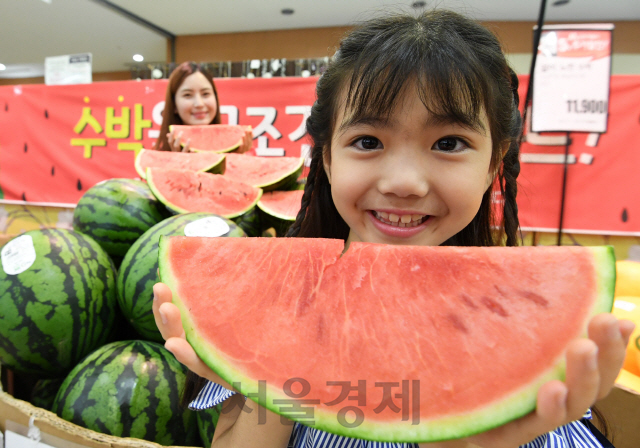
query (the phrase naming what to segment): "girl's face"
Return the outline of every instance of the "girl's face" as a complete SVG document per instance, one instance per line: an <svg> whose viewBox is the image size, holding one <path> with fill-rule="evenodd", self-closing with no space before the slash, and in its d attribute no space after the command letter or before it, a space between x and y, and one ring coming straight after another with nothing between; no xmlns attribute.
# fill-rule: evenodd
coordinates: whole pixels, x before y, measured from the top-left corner
<svg viewBox="0 0 640 448"><path fill-rule="evenodd" d="M216 114L218 107L212 86L203 73L199 72L195 72L185 78L175 94L175 105L176 111L185 125L207 125L212 122Z"/></svg>
<svg viewBox="0 0 640 448"><path fill-rule="evenodd" d="M434 120L422 103L414 89L408 88L387 121L374 118L355 121L344 115L344 107L340 107L332 140L330 160L325 159L325 169L329 178L333 200L338 211L351 230L346 244L353 241L405 245L440 245L468 225L479 210L483 194L493 182L493 173L491 169L492 142L486 117L481 118L485 130L474 130L455 123L444 123Z"/></svg>

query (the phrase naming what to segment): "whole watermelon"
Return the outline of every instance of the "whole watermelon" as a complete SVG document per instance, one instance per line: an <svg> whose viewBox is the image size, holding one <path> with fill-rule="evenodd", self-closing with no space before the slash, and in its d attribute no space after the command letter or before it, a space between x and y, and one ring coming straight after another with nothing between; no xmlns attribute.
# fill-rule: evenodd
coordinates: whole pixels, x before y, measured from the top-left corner
<svg viewBox="0 0 640 448"><path fill-rule="evenodd" d="M89 237L73 231L60 229L44 229L27 232L13 239L2 248L0 272L0 363L18 372L31 373L43 378L63 377L86 355L107 342L112 332L117 312L117 294L115 282L115 271L109 257L99 245Z"/></svg>
<svg viewBox="0 0 640 448"><path fill-rule="evenodd" d="M99 432L120 437L131 437L155 442L164 445L178 445L193 446L198 440L196 413L180 407L180 393L183 388L187 370L160 344L144 341L120 341L105 345L89 355L71 371L62 384L54 401L53 410L62 418L80 426Z"/></svg>
<svg viewBox="0 0 640 448"><path fill-rule="evenodd" d="M157 272L158 268L158 245L160 236L185 235L185 227L201 236L245 237L245 233L234 222L210 213L191 213L173 216L157 224L147 231L135 242L127 253L121 265L117 279L118 300L121 311L130 323L143 338L159 342L164 341L156 325L152 311L153 291L153 285L158 282ZM222 226L221 230L216 226ZM228 229L225 233L219 233Z"/></svg>
<svg viewBox="0 0 640 448"><path fill-rule="evenodd" d="M81 198L74 211L73 226L75 230L88 235L99 243L108 254L116 259L125 255L132 244L146 231L154 225L170 215L162 204L154 196L145 182L131 179L112 179L100 183L89 189Z"/></svg>

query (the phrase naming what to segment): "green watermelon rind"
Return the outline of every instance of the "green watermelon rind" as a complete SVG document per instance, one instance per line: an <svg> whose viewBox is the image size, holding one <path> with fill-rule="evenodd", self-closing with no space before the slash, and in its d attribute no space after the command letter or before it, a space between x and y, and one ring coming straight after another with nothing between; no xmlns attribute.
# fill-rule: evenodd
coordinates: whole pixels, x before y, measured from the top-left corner
<svg viewBox="0 0 640 448"><path fill-rule="evenodd" d="M208 172L214 174L223 174L224 172L226 158L223 156L219 161L211 165L203 167L195 171L202 172ZM135 159L134 166L137 172L141 179L146 179L146 169L143 169L140 165L140 161L142 154L148 151L153 151L155 150L142 149L138 154L138 155Z"/></svg>
<svg viewBox="0 0 640 448"><path fill-rule="evenodd" d="M382 421L366 420L357 427L346 430L336 419L336 414L316 409L313 416L316 428L343 436L383 442L435 442L466 437L495 428L526 415L535 409L538 389L549 380L565 380L566 367L564 357L560 357L552 367L529 384L496 403L460 416L449 416L428 422L421 421L419 425L412 425L410 421L392 425ZM179 309L186 338L205 364L229 384L233 382L240 385L238 391L264 407L290 419L305 422L295 418L301 414L299 410L289 414L274 403L274 399L287 399L283 392L267 384L266 403L255 398L260 396L258 382L238 370L228 366L223 358L215 355L215 351L210 349L206 341L196 333L194 324L187 309L174 292L171 300ZM589 316L612 310L615 286L615 255L611 246L586 248L591 251L597 275L596 298ZM173 291L177 291L177 285L171 272L168 253L168 238L161 238L159 253L160 279ZM584 322L582 336L586 338L588 322Z"/></svg>
<svg viewBox="0 0 640 448"><path fill-rule="evenodd" d="M168 210L175 214L195 213L194 211L188 210L175 205L165 198L163 194L159 191L153 182L153 177L147 168L147 182L153 194ZM228 219L233 219L245 214L252 210L255 207L262 196L264 190L260 189L255 200L243 209L236 212L224 215L218 215Z"/></svg>
<svg viewBox="0 0 640 448"><path fill-rule="evenodd" d="M297 184L297 180L302 173L303 167L304 159L300 158L299 163L295 168L295 169L275 180L261 185L254 185L254 186L261 188L265 191L282 190L289 190L293 189Z"/></svg>
<svg viewBox="0 0 640 448"><path fill-rule="evenodd" d="M227 148L220 149L215 151L190 147L190 150L194 152L209 152L224 153L235 152L239 149L243 142L243 138L239 138L241 139L233 145ZM169 125L169 129L171 133L173 131L174 125ZM186 143L181 142L181 146L184 147Z"/></svg>

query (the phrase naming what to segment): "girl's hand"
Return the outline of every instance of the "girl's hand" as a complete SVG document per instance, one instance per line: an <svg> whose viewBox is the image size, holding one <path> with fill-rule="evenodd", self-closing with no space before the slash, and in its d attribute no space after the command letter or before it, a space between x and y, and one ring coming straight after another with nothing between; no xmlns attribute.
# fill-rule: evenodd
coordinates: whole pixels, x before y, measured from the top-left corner
<svg viewBox="0 0 640 448"><path fill-rule="evenodd" d="M532 441L541 435L552 431L558 427L580 419L589 407L609 393L623 364L626 346L634 327L632 322L625 320L618 321L612 314L600 314L591 319L588 330L589 339L574 340L569 346L566 357L566 379L564 383L560 381L550 381L541 387L537 396L537 409L530 414L498 428L461 440L429 444L420 444L420 448L514 448Z"/></svg>
<svg viewBox="0 0 640 448"><path fill-rule="evenodd" d="M171 290L164 283L156 283L153 288L154 294L154 299L152 307L156 324L166 342L165 346L176 358L180 362L196 374L222 386L228 389L233 390L231 386L208 367L197 355L191 346L186 340L184 331L182 325L180 313L177 307L171 302L172 296Z"/></svg>
<svg viewBox="0 0 640 448"><path fill-rule="evenodd" d="M181 144L182 136L182 131L175 137L173 131L167 134L167 140L172 152L190 152L190 141L188 140L183 148Z"/></svg>
<svg viewBox="0 0 640 448"><path fill-rule="evenodd" d="M243 142L239 148L238 147L237 153L244 153L252 149L253 139L252 130L248 129L245 129L245 134L243 138Z"/></svg>
<svg viewBox="0 0 640 448"><path fill-rule="evenodd" d="M284 423L280 417L267 409L259 409L259 405L250 400L244 400L242 396L237 394L224 401L212 442L212 447L224 447L265 448L286 446L292 431L292 423ZM165 341L165 347L183 364L196 374L220 385L228 389L233 390L231 386L203 363L186 340L178 308L171 303L172 295L171 291L165 284L157 283L154 287L153 311L156 323Z"/></svg>

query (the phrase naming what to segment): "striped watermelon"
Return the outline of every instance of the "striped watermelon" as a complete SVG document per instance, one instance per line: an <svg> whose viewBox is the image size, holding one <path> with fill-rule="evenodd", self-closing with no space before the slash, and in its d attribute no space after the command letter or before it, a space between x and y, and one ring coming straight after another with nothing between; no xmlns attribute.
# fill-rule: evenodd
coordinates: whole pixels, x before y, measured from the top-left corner
<svg viewBox="0 0 640 448"><path fill-rule="evenodd" d="M164 445L182 445L191 446L199 440L196 418L194 412L180 408L180 394L186 378L186 369L160 344L144 341L121 341L105 345L89 355L71 371L62 384L53 404L53 410L62 418L80 426L103 433L120 437L130 437L152 441Z"/></svg>
<svg viewBox="0 0 640 448"><path fill-rule="evenodd" d="M90 236L100 244L108 254L114 257L123 257L129 248L144 232L169 215L164 206L158 201L144 182L131 179L112 179L96 185L88 190L81 198L74 212L73 226L75 230Z"/></svg>
<svg viewBox="0 0 640 448"><path fill-rule="evenodd" d="M44 229L31 231L13 239L1 249L2 263L0 267L0 363L19 372L32 373L42 378L51 378L64 376L86 355L106 342L112 331L117 311L116 298L115 271L109 258L99 245L89 237L73 231L60 229Z"/></svg>
<svg viewBox="0 0 640 448"><path fill-rule="evenodd" d="M127 253L121 265L117 279L118 301L122 312L141 337L162 343L163 339L155 323L152 311L153 292L152 287L158 280L157 276L158 262L158 243L161 235L172 236L176 235L185 236L185 226L189 225L188 231L199 233L199 236L211 235L237 237L244 237L245 233L234 222L210 213L193 213L177 215L167 219L157 224L147 231L135 242ZM210 233L216 230L215 225L228 225L228 231L223 233Z"/></svg>

